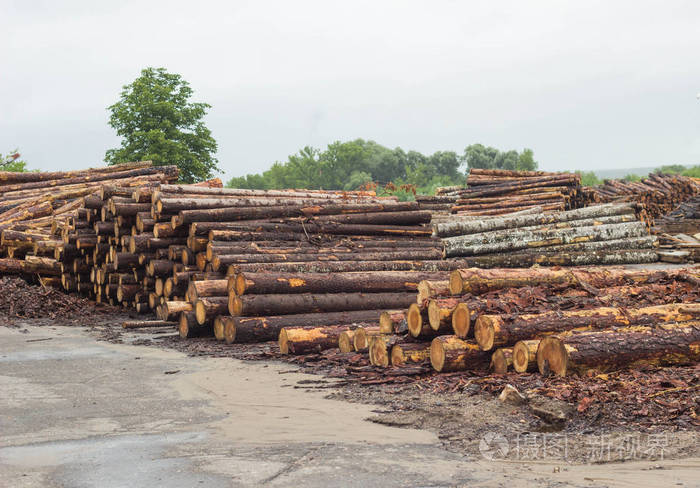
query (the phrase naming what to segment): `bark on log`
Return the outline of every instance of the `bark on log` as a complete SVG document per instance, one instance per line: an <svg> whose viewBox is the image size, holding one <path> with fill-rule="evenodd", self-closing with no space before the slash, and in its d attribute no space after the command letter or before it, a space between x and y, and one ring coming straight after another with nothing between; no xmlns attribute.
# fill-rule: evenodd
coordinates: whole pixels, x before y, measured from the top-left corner
<svg viewBox="0 0 700 488"><path fill-rule="evenodd" d="M643 325L674 321L682 322L700 318L700 304L667 304L663 305L638 308L603 307L585 310L547 312L542 314L533 314L506 316L500 315L482 315L476 319L474 332L476 341L485 352L496 346L510 346L521 340L531 339L558 332L584 328L592 330L633 325Z"/></svg>
<svg viewBox="0 0 700 488"><path fill-rule="evenodd" d="M235 264L228 267L227 276L239 272L268 272L291 273L333 273L379 271L422 271L427 272L450 271L471 266L464 260L449 261L354 261L320 262L272 263L247 263Z"/></svg>
<svg viewBox="0 0 700 488"><path fill-rule="evenodd" d="M538 367L543 374L553 373L562 376L572 373L583 373L591 369L603 371L616 370L625 367L635 367L645 365L674 365L695 363L700 360L700 323L696 321L683 324L666 324L655 327L637 327L626 330L610 330L595 332L571 334L563 337L548 337L543 339L539 346L537 356Z"/></svg>
<svg viewBox="0 0 700 488"><path fill-rule="evenodd" d="M417 289L418 290L417 303L421 304L430 298L450 295L449 282L446 278L449 277L444 273L440 273L438 277L439 281L431 278L427 278L419 282Z"/></svg>
<svg viewBox="0 0 700 488"><path fill-rule="evenodd" d="M538 225L545 225L555 223L634 213L636 209L636 204L605 204L557 213L547 214L536 214L512 217L507 216L499 218L467 221L459 221L437 224L436 229L436 234L441 237L447 237L473 234Z"/></svg>
<svg viewBox="0 0 700 488"><path fill-rule="evenodd" d="M406 310L392 310L390 311L382 311L379 317L379 322L380 332L383 334L402 334L407 332Z"/></svg>
<svg viewBox="0 0 700 488"><path fill-rule="evenodd" d="M363 310L359 311L328 313L316 313L279 316L249 317L233 317L232 321L235 329L235 343L249 343L264 342L278 339L282 327L294 327L327 326L338 324L376 324L382 310Z"/></svg>
<svg viewBox="0 0 700 488"><path fill-rule="evenodd" d="M279 346L281 354L293 354L297 355L322 352L323 350L337 347L339 334L349 328L345 325L337 325L333 326L308 328L300 327L285 327L280 331L279 340Z"/></svg>
<svg viewBox="0 0 700 488"><path fill-rule="evenodd" d="M249 295L237 296L233 294L229 294L228 305L229 314L233 316L262 316L269 315L334 312L361 310L392 309L407 306L415 300L415 293L343 293L331 294ZM379 319L378 314L375 320Z"/></svg>
<svg viewBox="0 0 700 488"><path fill-rule="evenodd" d="M522 231L514 230L506 237L499 241L493 236L488 233L454 237L444 239L445 251L445 256L452 257L486 254L504 251L513 251L580 242L617 240L644 236L649 234L646 225L641 222L629 222L631 223L612 224L596 226L554 230L550 231Z"/></svg>
<svg viewBox="0 0 700 488"><path fill-rule="evenodd" d="M463 371L471 369L485 369L490 363L490 354L480 350L479 346L472 341L466 341L451 335L438 336L431 342L430 349L430 359L432 367L435 371L444 373L458 371Z"/></svg>
<svg viewBox="0 0 700 488"><path fill-rule="evenodd" d="M360 272L335 274L319 273L241 273L236 276L234 289L237 295L252 294L320 293L363 292L367 293L409 291L413 291L417 289L421 280L433 279L437 277L444 277L445 273L436 273L376 272L366 273Z"/></svg>
<svg viewBox="0 0 700 488"><path fill-rule="evenodd" d="M211 296L209 297L201 297L194 302L194 309L197 322L201 325L212 321L217 316L227 314L229 301L227 296Z"/></svg>
<svg viewBox="0 0 700 488"><path fill-rule="evenodd" d="M122 327L126 329L144 328L157 327L169 327L173 328L178 325L177 322L158 320L138 320L134 321L126 321L122 323Z"/></svg>
<svg viewBox="0 0 700 488"><path fill-rule="evenodd" d="M162 320L169 321L173 321L178 319L181 312L188 312L193 310L193 306L189 302L181 301L167 301L156 308L158 317Z"/></svg>
<svg viewBox="0 0 700 488"><path fill-rule="evenodd" d="M429 361L430 355L430 345L426 343L406 343L402 344L395 344L391 349L391 364L394 366L402 366L408 363L424 363Z"/></svg>
<svg viewBox="0 0 700 488"><path fill-rule="evenodd" d="M597 288L601 288L631 284L653 283L662 280L672 280L688 274L692 274L692 269L664 270L631 270L619 268L602 268L572 269L568 270L539 268L535 269L502 269L485 270L476 268L455 270L450 275L450 290L453 295L466 294L480 295L492 291L507 288L541 285L552 285L575 286L583 282Z"/></svg>
<svg viewBox="0 0 700 488"><path fill-rule="evenodd" d="M228 297L228 280L224 279L219 280L211 280L193 281L189 282L186 293L187 300L194 303L198 298L209 297Z"/></svg>
<svg viewBox="0 0 700 488"><path fill-rule="evenodd" d="M179 336L184 339L188 338L209 336L213 335L213 329L211 324L199 325L196 319L195 313L190 311L191 312L182 312L180 315L178 325Z"/></svg>

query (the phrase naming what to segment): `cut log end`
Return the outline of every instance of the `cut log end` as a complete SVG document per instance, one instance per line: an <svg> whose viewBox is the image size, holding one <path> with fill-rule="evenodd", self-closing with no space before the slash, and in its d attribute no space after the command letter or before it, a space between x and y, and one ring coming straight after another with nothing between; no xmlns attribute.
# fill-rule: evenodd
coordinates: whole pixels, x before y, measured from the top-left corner
<svg viewBox="0 0 700 488"><path fill-rule="evenodd" d="M455 270L450 273L449 282L449 290L452 295L458 295L463 293L463 279L461 275L458 270Z"/></svg>
<svg viewBox="0 0 700 488"><path fill-rule="evenodd" d="M537 340L528 340L526 341L518 341L513 347L513 352L512 357L514 370L519 373L524 373L533 367L533 352L536 352L539 341Z"/></svg>
<svg viewBox="0 0 700 488"><path fill-rule="evenodd" d="M466 303L459 303L452 313L452 326L456 336L465 339L468 335L471 328L471 313Z"/></svg>
<svg viewBox="0 0 700 488"><path fill-rule="evenodd" d="M430 359L431 365L436 372L441 372L444 367L445 361L445 350L442 341L440 341L440 338L436 338L431 342L430 349Z"/></svg>
<svg viewBox="0 0 700 488"><path fill-rule="evenodd" d="M227 344L231 344L235 342L236 338L236 327L235 322L232 317L219 316L214 320L224 323L219 327L223 327L224 340Z"/></svg>
<svg viewBox="0 0 700 488"><path fill-rule="evenodd" d="M370 351L369 353L371 364L375 366L388 367L390 363L390 354L387 348L385 337L381 336L376 336L371 342L369 346Z"/></svg>
<svg viewBox="0 0 700 488"><path fill-rule="evenodd" d="M244 294L247 288L246 281L244 274L240 273L235 276L233 288L234 288L236 294L240 296Z"/></svg>
<svg viewBox="0 0 700 488"><path fill-rule="evenodd" d="M495 333L494 327L488 316L483 316L483 315L476 320L474 330L474 336L478 344L482 351L488 351L492 349L494 345Z"/></svg>
<svg viewBox="0 0 700 488"><path fill-rule="evenodd" d="M551 336L541 340L537 350L537 365L541 374L546 375L553 373L560 376L565 376L567 372L567 364L568 354L563 342L557 337Z"/></svg>
<svg viewBox="0 0 700 488"><path fill-rule="evenodd" d="M189 322L187 316L187 312L181 313L178 325L179 336L183 339L189 338Z"/></svg>
<svg viewBox="0 0 700 488"><path fill-rule="evenodd" d="M429 323L432 328L437 331L440 326L440 308L438 302L434 300L429 300L428 307L427 306Z"/></svg>
<svg viewBox="0 0 700 488"><path fill-rule="evenodd" d="M354 346L353 339L355 334L355 330L347 330L340 334L338 342L338 346L341 352L345 353L354 351Z"/></svg>
<svg viewBox="0 0 700 488"><path fill-rule="evenodd" d="M224 341L225 339L225 332L224 327L225 325L223 321L214 319L214 322L213 327L214 335L217 341Z"/></svg>
<svg viewBox="0 0 700 488"><path fill-rule="evenodd" d="M414 337L419 337L422 331L423 323L422 315L420 306L416 303L412 303L408 308L406 315L407 319L407 326L410 334Z"/></svg>
<svg viewBox="0 0 700 488"><path fill-rule="evenodd" d="M289 341L287 333L287 331L283 328L280 332L278 342L281 354L289 354Z"/></svg>
<svg viewBox="0 0 700 488"><path fill-rule="evenodd" d="M493 354L491 360L491 364L493 372L497 374L503 374L507 373L509 368L513 363L513 350L509 348L498 348Z"/></svg>

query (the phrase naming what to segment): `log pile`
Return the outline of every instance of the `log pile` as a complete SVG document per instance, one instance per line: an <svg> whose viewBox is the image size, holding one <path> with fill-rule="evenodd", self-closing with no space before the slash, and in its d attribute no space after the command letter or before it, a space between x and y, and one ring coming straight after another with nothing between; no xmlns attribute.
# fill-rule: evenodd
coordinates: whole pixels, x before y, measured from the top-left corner
<svg viewBox="0 0 700 488"><path fill-rule="evenodd" d="M442 238L446 258L459 258L473 267L526 267L534 265L582 265L648 263L658 261L656 250L658 239L649 233L648 225L643 221L646 217L645 210L636 204L624 203L620 204L606 204L559 212L514 214L495 217L438 222L434 226L434 234Z"/></svg>
<svg viewBox="0 0 700 488"><path fill-rule="evenodd" d="M545 211L561 211L579 208L583 203L580 191L580 176L572 173L551 173L539 171L517 171L481 169L471 168L467 178L467 188L455 188L445 192L438 198L454 198L454 204L451 208L451 212L458 215L471 216L501 215L524 210L534 207L540 207Z"/></svg>
<svg viewBox="0 0 700 488"><path fill-rule="evenodd" d="M380 367L430 364L435 371L442 373L469 370L494 373L538 371L544 374L562 375L594 369L602 371L646 364L658 365L694 363L700 359L700 351L697 347L700 330L700 268L661 271L614 268L587 268L501 270L459 269L427 284L421 283L419 298L403 310L388 311L381 314L378 328L373 320L370 326L349 325L314 327L281 327L279 337L280 350L286 354L306 354L339 346L343 352L366 352L372 365ZM365 336L363 341L352 341L359 336Z"/></svg>
<svg viewBox="0 0 700 488"><path fill-rule="evenodd" d="M632 182L621 180L606 180L603 184L592 187L586 187L582 190L584 203L588 205L598 203L621 202L633 202L643 204L652 219L656 219L670 212L685 201L700 194L700 184L692 178L680 175L657 173L652 173L647 177L638 182Z"/></svg>
<svg viewBox="0 0 700 488"><path fill-rule="evenodd" d="M124 224L130 217L135 204L125 204L123 195L128 194L139 188L154 188L177 179L178 171L176 166L153 167L151 162L145 161L71 172L26 173L0 172L0 273L38 277L43 284L59 286L92 294L94 290L89 275L97 260L109 254L109 250L116 245L115 224L111 221L112 213L106 213L104 219L96 219L93 210L95 203L113 197ZM122 262L119 267L125 271L130 265Z"/></svg>

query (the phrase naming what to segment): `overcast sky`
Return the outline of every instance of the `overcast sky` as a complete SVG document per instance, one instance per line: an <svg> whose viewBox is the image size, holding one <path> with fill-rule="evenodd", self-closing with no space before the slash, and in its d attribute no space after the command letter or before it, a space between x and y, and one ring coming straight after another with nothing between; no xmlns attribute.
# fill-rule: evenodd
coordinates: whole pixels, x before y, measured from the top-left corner
<svg viewBox="0 0 700 488"><path fill-rule="evenodd" d="M371 139L383 145L430 153L437 150L461 151L475 141L503 149L532 148L542 169L610 169L672 163L700 163L700 1L482 1L236 1L18 1L0 0L0 154L18 147L33 169L55 170L100 165L106 150L120 143L109 125L106 107L117 100L121 87L136 78L144 66L164 67L185 77L195 91L194 99L213 105L206 121L219 145L218 157L226 178L263 170L306 145L321 147L336 140Z"/></svg>

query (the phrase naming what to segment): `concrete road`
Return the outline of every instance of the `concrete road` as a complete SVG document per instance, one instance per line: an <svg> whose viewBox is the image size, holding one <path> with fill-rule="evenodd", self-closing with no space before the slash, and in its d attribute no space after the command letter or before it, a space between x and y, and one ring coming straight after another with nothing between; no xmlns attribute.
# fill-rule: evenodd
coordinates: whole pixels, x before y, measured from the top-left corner
<svg viewBox="0 0 700 488"><path fill-rule="evenodd" d="M28 327L23 330L0 328L0 487L167 487L307 486L311 487L378 486L577 486L700 486L700 459L662 462L582 466L551 463L488 462L478 453L452 454L440 449L434 433L382 426L363 420L372 415L373 407L323 399L326 393L299 388L299 380L320 378L298 374L288 365L243 362L231 359L191 358L177 352L141 346L120 345L98 342L83 329L60 327Z"/></svg>

